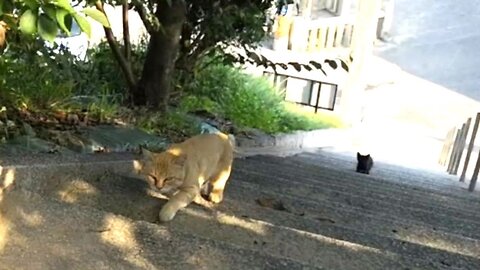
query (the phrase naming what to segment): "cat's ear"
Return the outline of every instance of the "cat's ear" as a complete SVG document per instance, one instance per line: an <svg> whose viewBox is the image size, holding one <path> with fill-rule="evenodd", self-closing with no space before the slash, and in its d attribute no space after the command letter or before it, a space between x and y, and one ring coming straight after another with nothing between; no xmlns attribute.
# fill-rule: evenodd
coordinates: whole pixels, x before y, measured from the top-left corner
<svg viewBox="0 0 480 270"><path fill-rule="evenodd" d="M357 159L361 157L360 153L358 151L357 154Z"/></svg>
<svg viewBox="0 0 480 270"><path fill-rule="evenodd" d="M366 157L369 158L370 158L370 154L367 154Z"/></svg>
<svg viewBox="0 0 480 270"><path fill-rule="evenodd" d="M176 156L175 156L174 160L173 158L173 163L178 166L184 166L185 162L186 162L186 158L187 158L185 154L180 154L182 155Z"/></svg>
<svg viewBox="0 0 480 270"><path fill-rule="evenodd" d="M141 148L141 153L143 158L148 159L152 159L154 154L154 153L150 151L145 148L141 147L140 150Z"/></svg>

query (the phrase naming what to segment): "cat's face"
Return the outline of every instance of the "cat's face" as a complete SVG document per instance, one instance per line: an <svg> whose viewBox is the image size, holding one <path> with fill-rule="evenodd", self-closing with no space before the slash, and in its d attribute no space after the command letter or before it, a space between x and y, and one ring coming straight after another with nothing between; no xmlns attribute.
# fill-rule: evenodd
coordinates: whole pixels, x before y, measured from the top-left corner
<svg viewBox="0 0 480 270"><path fill-rule="evenodd" d="M142 152L142 159L134 161L134 166L137 173L144 176L148 183L163 193L170 193L174 191L182 185L185 175L184 165L185 163L185 156L182 155L178 156L168 152L156 153L143 149Z"/></svg>

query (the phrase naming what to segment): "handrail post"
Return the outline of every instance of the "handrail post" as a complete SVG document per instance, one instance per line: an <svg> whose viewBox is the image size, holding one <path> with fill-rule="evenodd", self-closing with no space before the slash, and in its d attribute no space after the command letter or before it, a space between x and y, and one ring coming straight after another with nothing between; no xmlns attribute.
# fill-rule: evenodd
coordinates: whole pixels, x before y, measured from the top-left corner
<svg viewBox="0 0 480 270"><path fill-rule="evenodd" d="M475 168L469 185L469 191L472 192L475 190L476 182L477 182L478 176L480 169L480 152L479 152Z"/></svg>
<svg viewBox="0 0 480 270"><path fill-rule="evenodd" d="M475 141L479 126L480 122L480 112L478 113L477 113L475 121L470 140L466 155L465 162L463 168L462 173L459 180L460 182L464 182L465 180L466 174L470 160L471 154L473 150Z"/></svg>
<svg viewBox="0 0 480 270"><path fill-rule="evenodd" d="M453 168L456 156L456 152L458 147L458 145L460 138L461 133L460 135L461 130L457 128L455 138L453 145L451 154L449 159L447 171L450 175L453 171Z"/></svg>
<svg viewBox="0 0 480 270"><path fill-rule="evenodd" d="M453 174L456 175L458 172L459 167L463 153L465 148L466 142L467 137L471 123L472 118L468 118L466 122L462 125L462 134L460 142L456 161L455 160L455 165L453 170Z"/></svg>
<svg viewBox="0 0 480 270"><path fill-rule="evenodd" d="M452 147L453 141L455 134L455 129L453 128L449 130L445 139L440 156L439 161L438 161L441 166L445 166L448 160L448 157L450 153Z"/></svg>

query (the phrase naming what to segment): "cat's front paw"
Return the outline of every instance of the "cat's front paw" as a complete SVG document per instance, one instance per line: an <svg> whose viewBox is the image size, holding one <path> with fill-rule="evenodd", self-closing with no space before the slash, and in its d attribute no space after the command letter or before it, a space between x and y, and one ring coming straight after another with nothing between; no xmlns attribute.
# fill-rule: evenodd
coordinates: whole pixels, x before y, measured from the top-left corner
<svg viewBox="0 0 480 270"><path fill-rule="evenodd" d="M177 210L172 208L167 205L165 205L161 210L159 214L159 218L161 222L166 222L170 221L175 217Z"/></svg>
<svg viewBox="0 0 480 270"><path fill-rule="evenodd" d="M209 201L215 203L220 203L223 199L223 193L221 192L211 192L209 195Z"/></svg>

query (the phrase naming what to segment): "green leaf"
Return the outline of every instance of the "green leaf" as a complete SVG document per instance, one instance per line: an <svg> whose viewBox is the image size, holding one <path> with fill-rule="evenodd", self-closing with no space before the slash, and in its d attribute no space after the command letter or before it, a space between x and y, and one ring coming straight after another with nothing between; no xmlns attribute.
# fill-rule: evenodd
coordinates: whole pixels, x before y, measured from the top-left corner
<svg viewBox="0 0 480 270"><path fill-rule="evenodd" d="M105 27L110 28L110 24L107 17L106 17L104 13L100 11L95 8L84 8L82 12L96 21L100 23Z"/></svg>
<svg viewBox="0 0 480 270"><path fill-rule="evenodd" d="M38 32L41 37L45 40L52 42L56 38L58 31L57 25L55 21L54 21L46 15L45 14L41 14L38 20Z"/></svg>
<svg viewBox="0 0 480 270"><path fill-rule="evenodd" d="M75 20L79 26L83 33L84 32L90 39L91 35L91 27L89 23L86 18L80 15L75 13L73 16Z"/></svg>
<svg viewBox="0 0 480 270"><path fill-rule="evenodd" d="M9 16L4 16L2 20L12 29L18 29L17 25L17 21L13 17Z"/></svg>
<svg viewBox="0 0 480 270"><path fill-rule="evenodd" d="M32 34L36 33L37 29L37 14L35 13L31 10L26 10L21 16L19 26L21 31L26 34Z"/></svg>
<svg viewBox="0 0 480 270"><path fill-rule="evenodd" d="M58 8L56 12L56 19L58 24L63 31L69 36L70 36L70 32L72 21L72 17L70 16L68 11L62 8Z"/></svg>
<svg viewBox="0 0 480 270"><path fill-rule="evenodd" d="M69 0L55 0L51 3L56 6L57 6L66 10L71 14L71 13L75 13L75 11L71 5Z"/></svg>
<svg viewBox="0 0 480 270"><path fill-rule="evenodd" d="M335 60L333 60L327 59L323 62L329 64L329 66L333 69L337 69L338 65Z"/></svg>
<svg viewBox="0 0 480 270"><path fill-rule="evenodd" d="M4 0L0 1L0 16L2 16L4 14L13 13L14 7L13 3L11 1L7 0ZM7 16L3 18L5 20L6 17L7 19Z"/></svg>
<svg viewBox="0 0 480 270"><path fill-rule="evenodd" d="M299 73L301 70L301 64L300 64L296 62L289 62L288 64L294 67L296 71L297 70Z"/></svg>
<svg viewBox="0 0 480 270"><path fill-rule="evenodd" d="M347 64L342 60L340 60L341 64L341 66L344 70L348 72L349 70L349 68Z"/></svg>
<svg viewBox="0 0 480 270"><path fill-rule="evenodd" d="M39 5L39 3L35 0L24 0L26 6L30 9L34 10L38 9Z"/></svg>
<svg viewBox="0 0 480 270"><path fill-rule="evenodd" d="M49 17L53 20L56 21L56 7L53 5L46 5L42 7L42 9L48 17Z"/></svg>

